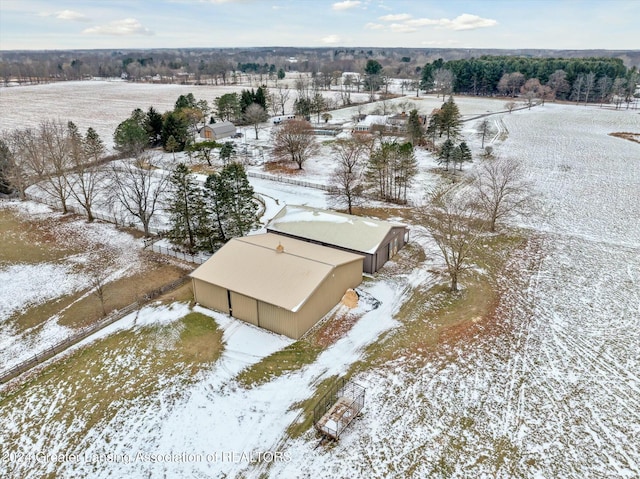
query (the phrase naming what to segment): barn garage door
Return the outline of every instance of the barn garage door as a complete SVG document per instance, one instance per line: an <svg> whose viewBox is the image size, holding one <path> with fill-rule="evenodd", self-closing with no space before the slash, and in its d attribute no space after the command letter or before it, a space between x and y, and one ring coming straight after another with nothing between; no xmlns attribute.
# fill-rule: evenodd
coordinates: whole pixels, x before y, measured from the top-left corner
<svg viewBox="0 0 640 479"><path fill-rule="evenodd" d="M226 289L194 278L193 283L195 300L201 305L208 308L225 313L229 313L228 295Z"/></svg>
<svg viewBox="0 0 640 479"><path fill-rule="evenodd" d="M257 300L235 292L230 292L232 316L238 319L246 321L259 327L258 316L258 311Z"/></svg>

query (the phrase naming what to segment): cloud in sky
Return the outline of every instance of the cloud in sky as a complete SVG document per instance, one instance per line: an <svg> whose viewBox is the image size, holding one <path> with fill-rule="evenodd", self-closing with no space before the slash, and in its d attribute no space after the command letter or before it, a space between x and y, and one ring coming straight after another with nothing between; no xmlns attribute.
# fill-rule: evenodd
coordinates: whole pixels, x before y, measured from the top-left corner
<svg viewBox="0 0 640 479"><path fill-rule="evenodd" d="M366 29L375 30L383 30L385 27L385 25L376 23L370 23L372 22L368 23L365 26Z"/></svg>
<svg viewBox="0 0 640 479"><path fill-rule="evenodd" d="M333 35L329 35L324 37L321 39L323 43L328 44L338 44L341 40L339 36L334 34Z"/></svg>
<svg viewBox="0 0 640 479"><path fill-rule="evenodd" d="M483 18L476 15L468 14L465 13L451 20L443 19L439 21L440 26L454 30L469 30L495 26L499 23L496 20Z"/></svg>
<svg viewBox="0 0 640 479"><path fill-rule="evenodd" d="M418 27L430 26L434 26L445 29L456 30L472 30L480 28L492 27L498 25L497 21L493 19L483 18L476 15L464 13L453 19L441 18L442 19L414 18L408 14L392 14L379 17L379 20L390 22L403 22L401 23L390 23L389 28L392 32L406 33L415 32ZM380 29L380 24L374 24L370 23L365 26L370 29L375 28Z"/></svg>
<svg viewBox="0 0 640 479"><path fill-rule="evenodd" d="M401 23L402 24L397 23L393 23L389 27L391 31L398 33L409 33L417 31L417 28L414 27L407 24Z"/></svg>
<svg viewBox="0 0 640 479"><path fill-rule="evenodd" d="M137 19L131 18L127 18L122 20L111 22L107 24L84 29L82 33L87 34L110 35L122 36L135 35L153 35L154 33L140 23Z"/></svg>
<svg viewBox="0 0 640 479"><path fill-rule="evenodd" d="M361 4L361 2L357 0L346 0L344 1L335 3L332 5L332 9L335 10L339 11L346 10L357 7Z"/></svg>
<svg viewBox="0 0 640 479"><path fill-rule="evenodd" d="M408 14L390 14L378 18L383 21L389 21L393 22L404 21L408 20L412 18L412 16Z"/></svg>
<svg viewBox="0 0 640 479"><path fill-rule="evenodd" d="M329 46L338 37L340 46L412 47L435 41L438 45L454 44L470 48L503 48L510 46L521 48L596 49L633 49L637 41L637 20L640 16L640 0L556 0L555 14L549 17L548 10L537 8L540 0L458 0L446 2L407 0L332 0L325 2L309 0L113 0L0 0L0 50L99 48L149 48L281 46Z"/></svg>
<svg viewBox="0 0 640 479"><path fill-rule="evenodd" d="M85 22L90 20L86 15L79 12L74 11L70 10L63 10L55 13L56 18L64 20L77 21Z"/></svg>

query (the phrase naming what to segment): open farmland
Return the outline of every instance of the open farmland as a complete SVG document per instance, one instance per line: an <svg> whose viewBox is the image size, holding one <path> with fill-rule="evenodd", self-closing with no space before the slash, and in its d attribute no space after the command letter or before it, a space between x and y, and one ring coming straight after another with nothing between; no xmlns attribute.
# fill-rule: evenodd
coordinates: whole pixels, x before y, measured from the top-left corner
<svg viewBox="0 0 640 479"><path fill-rule="evenodd" d="M527 221L531 236L528 246L515 256L500 283L502 299L495 316L471 327L464 335L443 343L426 359L407 357L356 377L369 390L369 412L331 452L314 454L308 437L293 443L291 455L306 457L299 477L333 474L340 476L399 477L637 477L640 472L640 454L636 443L640 432L640 357L637 352L640 341L640 205L640 149L635 143L607 136L612 131L640 130L640 115L636 112L616 112L566 106L548 105L544 107L503 116L510 136L499 148L500 154L522 158L546 207ZM279 464L274 476L293 474L293 464Z"/></svg>
<svg viewBox="0 0 640 479"><path fill-rule="evenodd" d="M183 477L411 477L523 477L638 477L639 473L640 398L640 209L640 144L608 135L620 131L640 132L639 112L547 104L543 107L495 116L506 131L493 145L498 155L520 158L544 206L536 214L511 224L518 235L527 237L494 280L501 297L493 313L476 317L432 337L432 344L412 343L412 338L399 338L408 316L417 321L438 316L441 307L434 286L443 279L433 273L443 266L427 236L412 233L415 249L403 250L398 262L388 265L395 272L364 283L363 292L380 302L377 308L364 304L353 313L360 318L347 333L306 364L252 387L234 380L241 371L291 343L276 336L255 330L218 314L212 315L223 332L221 356L204 361L192 375L147 368L156 376L150 398L121 395L107 414L96 419L64 412L68 395L83 385L58 370L0 397L0 414L11 427L0 431L0 450L95 454L202 454L202 461L66 462L62 464L0 462L0 475L11 477L74 476ZM320 385L345 372L368 389L363 415L336 445L320 449L313 430L291 439L286 430L297 423L301 404L314 395ZM121 375L139 363L153 364L145 354L145 340L158 350L174 345L188 308L177 303L173 317L166 309L144 309L140 316L145 327L155 325L160 331L161 346L149 339L149 329L139 333L132 316L121 327L144 339L131 350L101 362L91 355L92 348L101 351L110 344L101 337L87 349L88 359L78 355L71 358L98 379ZM309 195L300 187L261 180L253 185L281 202L322 201L319 189ZM253 465L243 460L206 460L207 453L276 451L282 452L288 460ZM436 165L430 156L420 152L421 176L432 185L439 177L428 172ZM309 176L320 183L328 159L320 158L309 164ZM502 109L501 101L477 100L476 109ZM465 132L477 153L479 144L468 123ZM388 350L398 343L411 346L390 354ZM435 325L424 320L424 330L436 330ZM43 419L43 402L51 404Z"/></svg>

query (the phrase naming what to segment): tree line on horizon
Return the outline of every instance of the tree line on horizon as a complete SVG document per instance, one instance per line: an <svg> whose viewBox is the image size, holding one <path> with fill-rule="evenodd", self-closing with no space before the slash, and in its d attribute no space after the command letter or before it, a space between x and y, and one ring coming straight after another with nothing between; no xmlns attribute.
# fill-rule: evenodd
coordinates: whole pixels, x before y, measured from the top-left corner
<svg viewBox="0 0 640 479"><path fill-rule="evenodd" d="M628 102L634 97L636 86L639 80L639 73L637 67L627 68L620 58L538 58L514 56L483 56L476 58L446 61L439 59L425 65L421 74L421 88L427 91L435 91L444 94L464 94L478 96L488 96L503 95L513 97L522 93L535 89L539 98L564 100L610 102L613 98Z"/></svg>

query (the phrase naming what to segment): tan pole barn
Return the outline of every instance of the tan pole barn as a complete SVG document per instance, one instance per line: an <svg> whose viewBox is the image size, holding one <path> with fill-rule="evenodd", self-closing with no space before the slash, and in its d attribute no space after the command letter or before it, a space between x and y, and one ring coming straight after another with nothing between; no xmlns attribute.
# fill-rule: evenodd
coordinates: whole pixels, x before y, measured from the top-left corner
<svg viewBox="0 0 640 479"><path fill-rule="evenodd" d="M332 309L337 304L348 289L357 287L362 281L363 256L274 234L268 233L232 239L191 274L195 301L205 307L229 314L234 317L274 332L298 339Z"/></svg>
<svg viewBox="0 0 640 479"><path fill-rule="evenodd" d="M362 255L364 256L363 269L364 273L375 273L409 241L409 228L403 224L347 214L305 206L291 205L286 205L274 217L266 227L269 232Z"/></svg>

